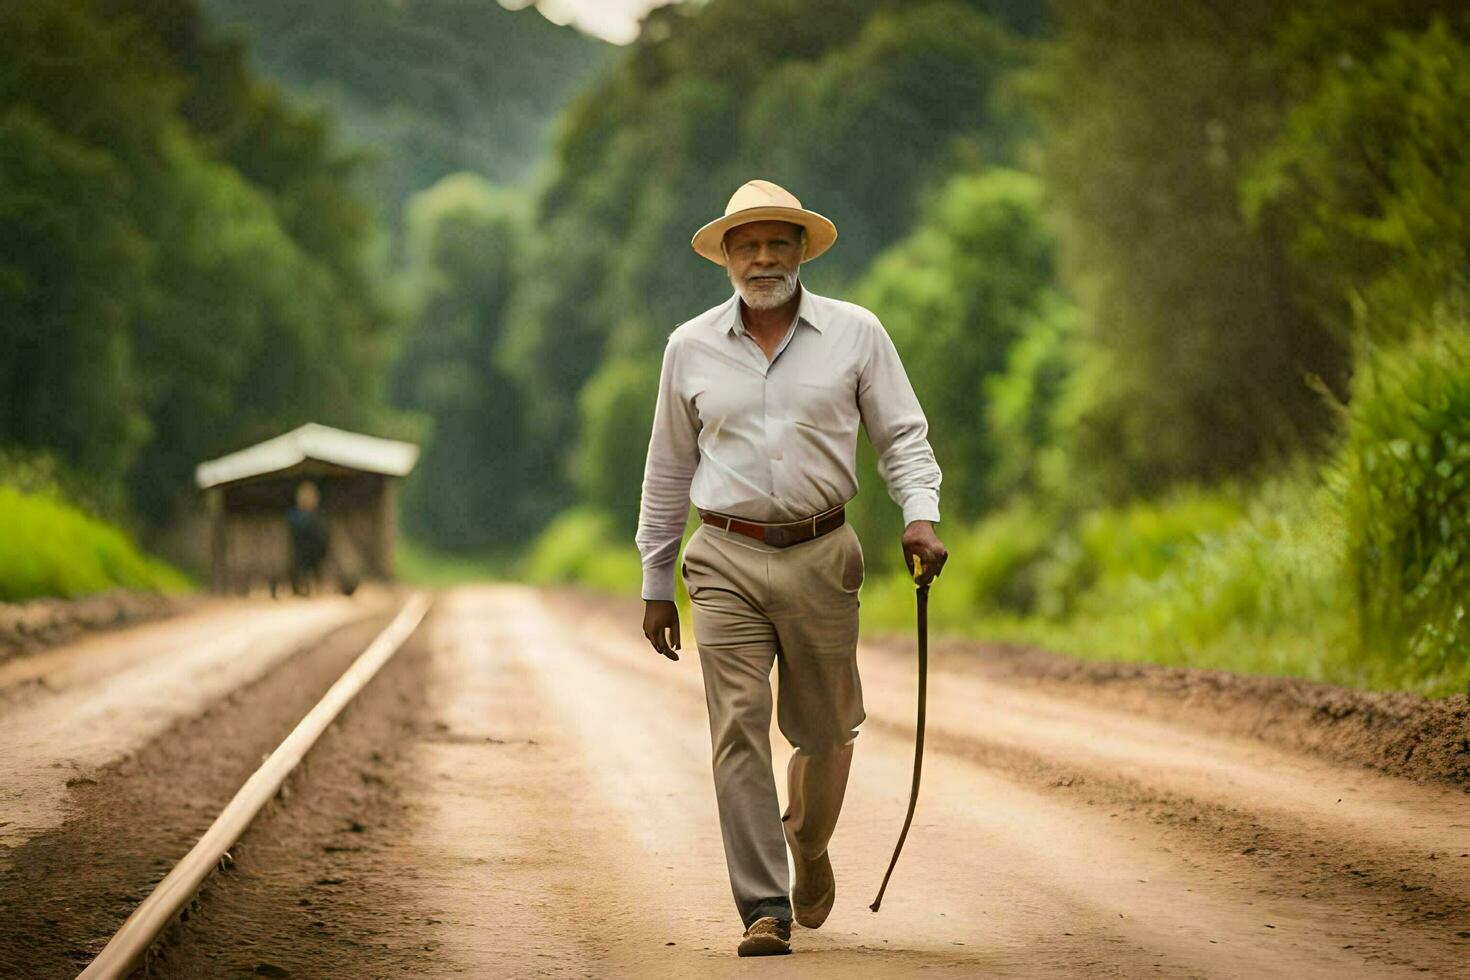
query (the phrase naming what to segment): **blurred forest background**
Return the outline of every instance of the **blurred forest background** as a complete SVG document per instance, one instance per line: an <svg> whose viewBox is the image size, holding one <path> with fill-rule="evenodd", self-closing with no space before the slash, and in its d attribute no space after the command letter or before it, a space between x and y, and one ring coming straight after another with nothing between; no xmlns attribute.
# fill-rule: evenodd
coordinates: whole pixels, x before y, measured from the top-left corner
<svg viewBox="0 0 1470 980"><path fill-rule="evenodd" d="M932 598L936 627L1086 653L1445 692L1465 689L1470 628L1470 15L1453 0L693 0L653 10L634 44L618 48L489 0L34 0L0 10L0 528L30 528L27 548L0 546L0 598L163 581L174 574L146 558L79 573L71 552L118 526L177 563L195 463L311 420L421 441L426 451L404 499L416 568L432 574L431 555L458 555L456 567L637 591L633 531L660 356L673 326L730 295L724 275L689 250L689 238L748 177L775 179L839 224L839 245L802 271L812 289L868 305L892 333L927 412L944 477L941 534L954 556ZM855 519L869 559L862 609L868 628L907 628L913 612L898 545L899 523L865 445Z"/></svg>

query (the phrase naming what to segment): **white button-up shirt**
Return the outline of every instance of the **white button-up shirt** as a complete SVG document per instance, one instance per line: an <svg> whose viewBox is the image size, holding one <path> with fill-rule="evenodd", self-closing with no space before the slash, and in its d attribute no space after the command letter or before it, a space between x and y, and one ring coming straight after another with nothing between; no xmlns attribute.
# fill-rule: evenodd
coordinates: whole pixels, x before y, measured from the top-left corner
<svg viewBox="0 0 1470 980"><path fill-rule="evenodd" d="M797 316L770 360L743 326L738 295L675 328L666 344L643 482L637 542L643 565L642 598L673 600L675 564L690 506L765 523L795 521L846 503L857 493L856 436L861 423L879 454L879 471L905 520L939 520L940 471L927 438L927 421L890 337L874 314L858 305L815 295L803 286Z"/></svg>

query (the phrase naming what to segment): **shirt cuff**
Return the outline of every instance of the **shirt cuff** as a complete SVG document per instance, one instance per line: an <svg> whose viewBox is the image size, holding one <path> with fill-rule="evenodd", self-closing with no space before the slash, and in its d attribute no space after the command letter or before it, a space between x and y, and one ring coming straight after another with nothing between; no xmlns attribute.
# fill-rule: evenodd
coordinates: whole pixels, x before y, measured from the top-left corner
<svg viewBox="0 0 1470 980"><path fill-rule="evenodd" d="M646 600L658 600L675 601L675 581L674 577L676 561L656 566L643 566L642 598Z"/></svg>
<svg viewBox="0 0 1470 980"><path fill-rule="evenodd" d="M940 521L938 494L935 490L923 489L910 492L905 499L902 508L903 518L905 525L917 520L924 520L936 523Z"/></svg>

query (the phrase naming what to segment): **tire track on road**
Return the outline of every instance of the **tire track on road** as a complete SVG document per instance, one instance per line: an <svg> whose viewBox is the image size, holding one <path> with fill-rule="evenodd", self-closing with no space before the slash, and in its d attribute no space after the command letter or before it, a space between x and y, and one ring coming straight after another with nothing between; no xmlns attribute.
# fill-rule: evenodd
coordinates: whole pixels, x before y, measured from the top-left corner
<svg viewBox="0 0 1470 980"><path fill-rule="evenodd" d="M1145 949L1172 931L1187 936L1205 922L1222 928L1209 949L1176 949L1179 974L1319 975L1368 966L1379 976L1420 968L1454 972L1465 955L1455 918L1463 908L1460 872L1437 855L1438 868L1421 852L1417 861L1434 871L1441 892L1388 875L1331 873L1307 862L1276 865L1257 840L1256 856L1240 854L1214 824L1187 818L1204 814L1233 816L1238 826L1300 842L1312 840L1346 861L1387 873L1396 855L1384 851L1399 827L1411 844L1453 845L1462 811L1458 794L1261 749L1240 741L1203 736L1153 721L1086 708L1057 724L1071 705L1056 699L944 673L931 684L941 695L930 705L942 775L927 776L916 833L935 834L934 807L948 805L946 824L982 826L1008 812L1052 820L1053 835L1014 839L996 854L1030 854L1010 874L1026 881L1028 867L1053 863L1058 881L1037 884L1072 893L1075 905L1107 909L1139 924L1128 932ZM834 853L881 761L886 767L892 828L901 818L912 734L912 667L901 658L865 653L862 666L869 710L847 805ZM1232 796L1240 782L1280 786L1323 771L1359 789L1377 814L1397 817L1395 824L1354 838L1359 816L1337 824L1355 848L1324 838L1291 837L1299 823L1321 834L1323 806L1304 806L1305 816ZM669 675L666 664L620 633L634 628L595 612L577 621L578 636L604 660L652 681ZM1112 884L1097 888L1053 860L1068 828L1085 828L1093 843L1076 857L1114 852ZM1164 827L1146 811L1129 813L1124 803L1160 793L1187 812ZM954 855L966 853L961 838L930 869L939 879L957 873ZM1227 775L1219 791L1198 801L1195 795L1214 767ZM1080 775L1099 798L1036 782L1075 782ZM1076 743L1080 719L1099 725L1093 746ZM1097 740L1126 731L1133 741L1100 751ZM1251 907L1272 908L1272 916L1296 925L1260 922ZM1000 699L1021 703L1009 714L984 710ZM1126 855L1113 845L1120 836L1142 844ZM1129 875L1132 866L1162 868L1153 875ZM551 600L553 607L578 605L564 596ZM1045 734L1029 743L1023 734L1037 727ZM889 841L866 848L876 854L892 846ZM1189 776L1177 787L1167 779L1181 773ZM1008 880L991 875L988 884L1004 887ZM985 790L958 791L980 780ZM680 682L698 684L697 672Z"/></svg>

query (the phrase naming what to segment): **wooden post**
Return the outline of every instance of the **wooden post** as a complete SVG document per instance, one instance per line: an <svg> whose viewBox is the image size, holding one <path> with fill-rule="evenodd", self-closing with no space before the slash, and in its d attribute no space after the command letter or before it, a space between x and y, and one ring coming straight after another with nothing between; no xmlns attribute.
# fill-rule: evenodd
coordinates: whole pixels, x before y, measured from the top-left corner
<svg viewBox="0 0 1470 980"><path fill-rule="evenodd" d="M210 526L211 582L212 590L216 593L225 592L226 546L223 489L215 486L205 492L205 504Z"/></svg>
<svg viewBox="0 0 1470 980"><path fill-rule="evenodd" d="M396 541L398 517L399 479L385 476L382 481L380 494L377 526L375 563L377 572L382 579L391 580L394 576L394 553Z"/></svg>

